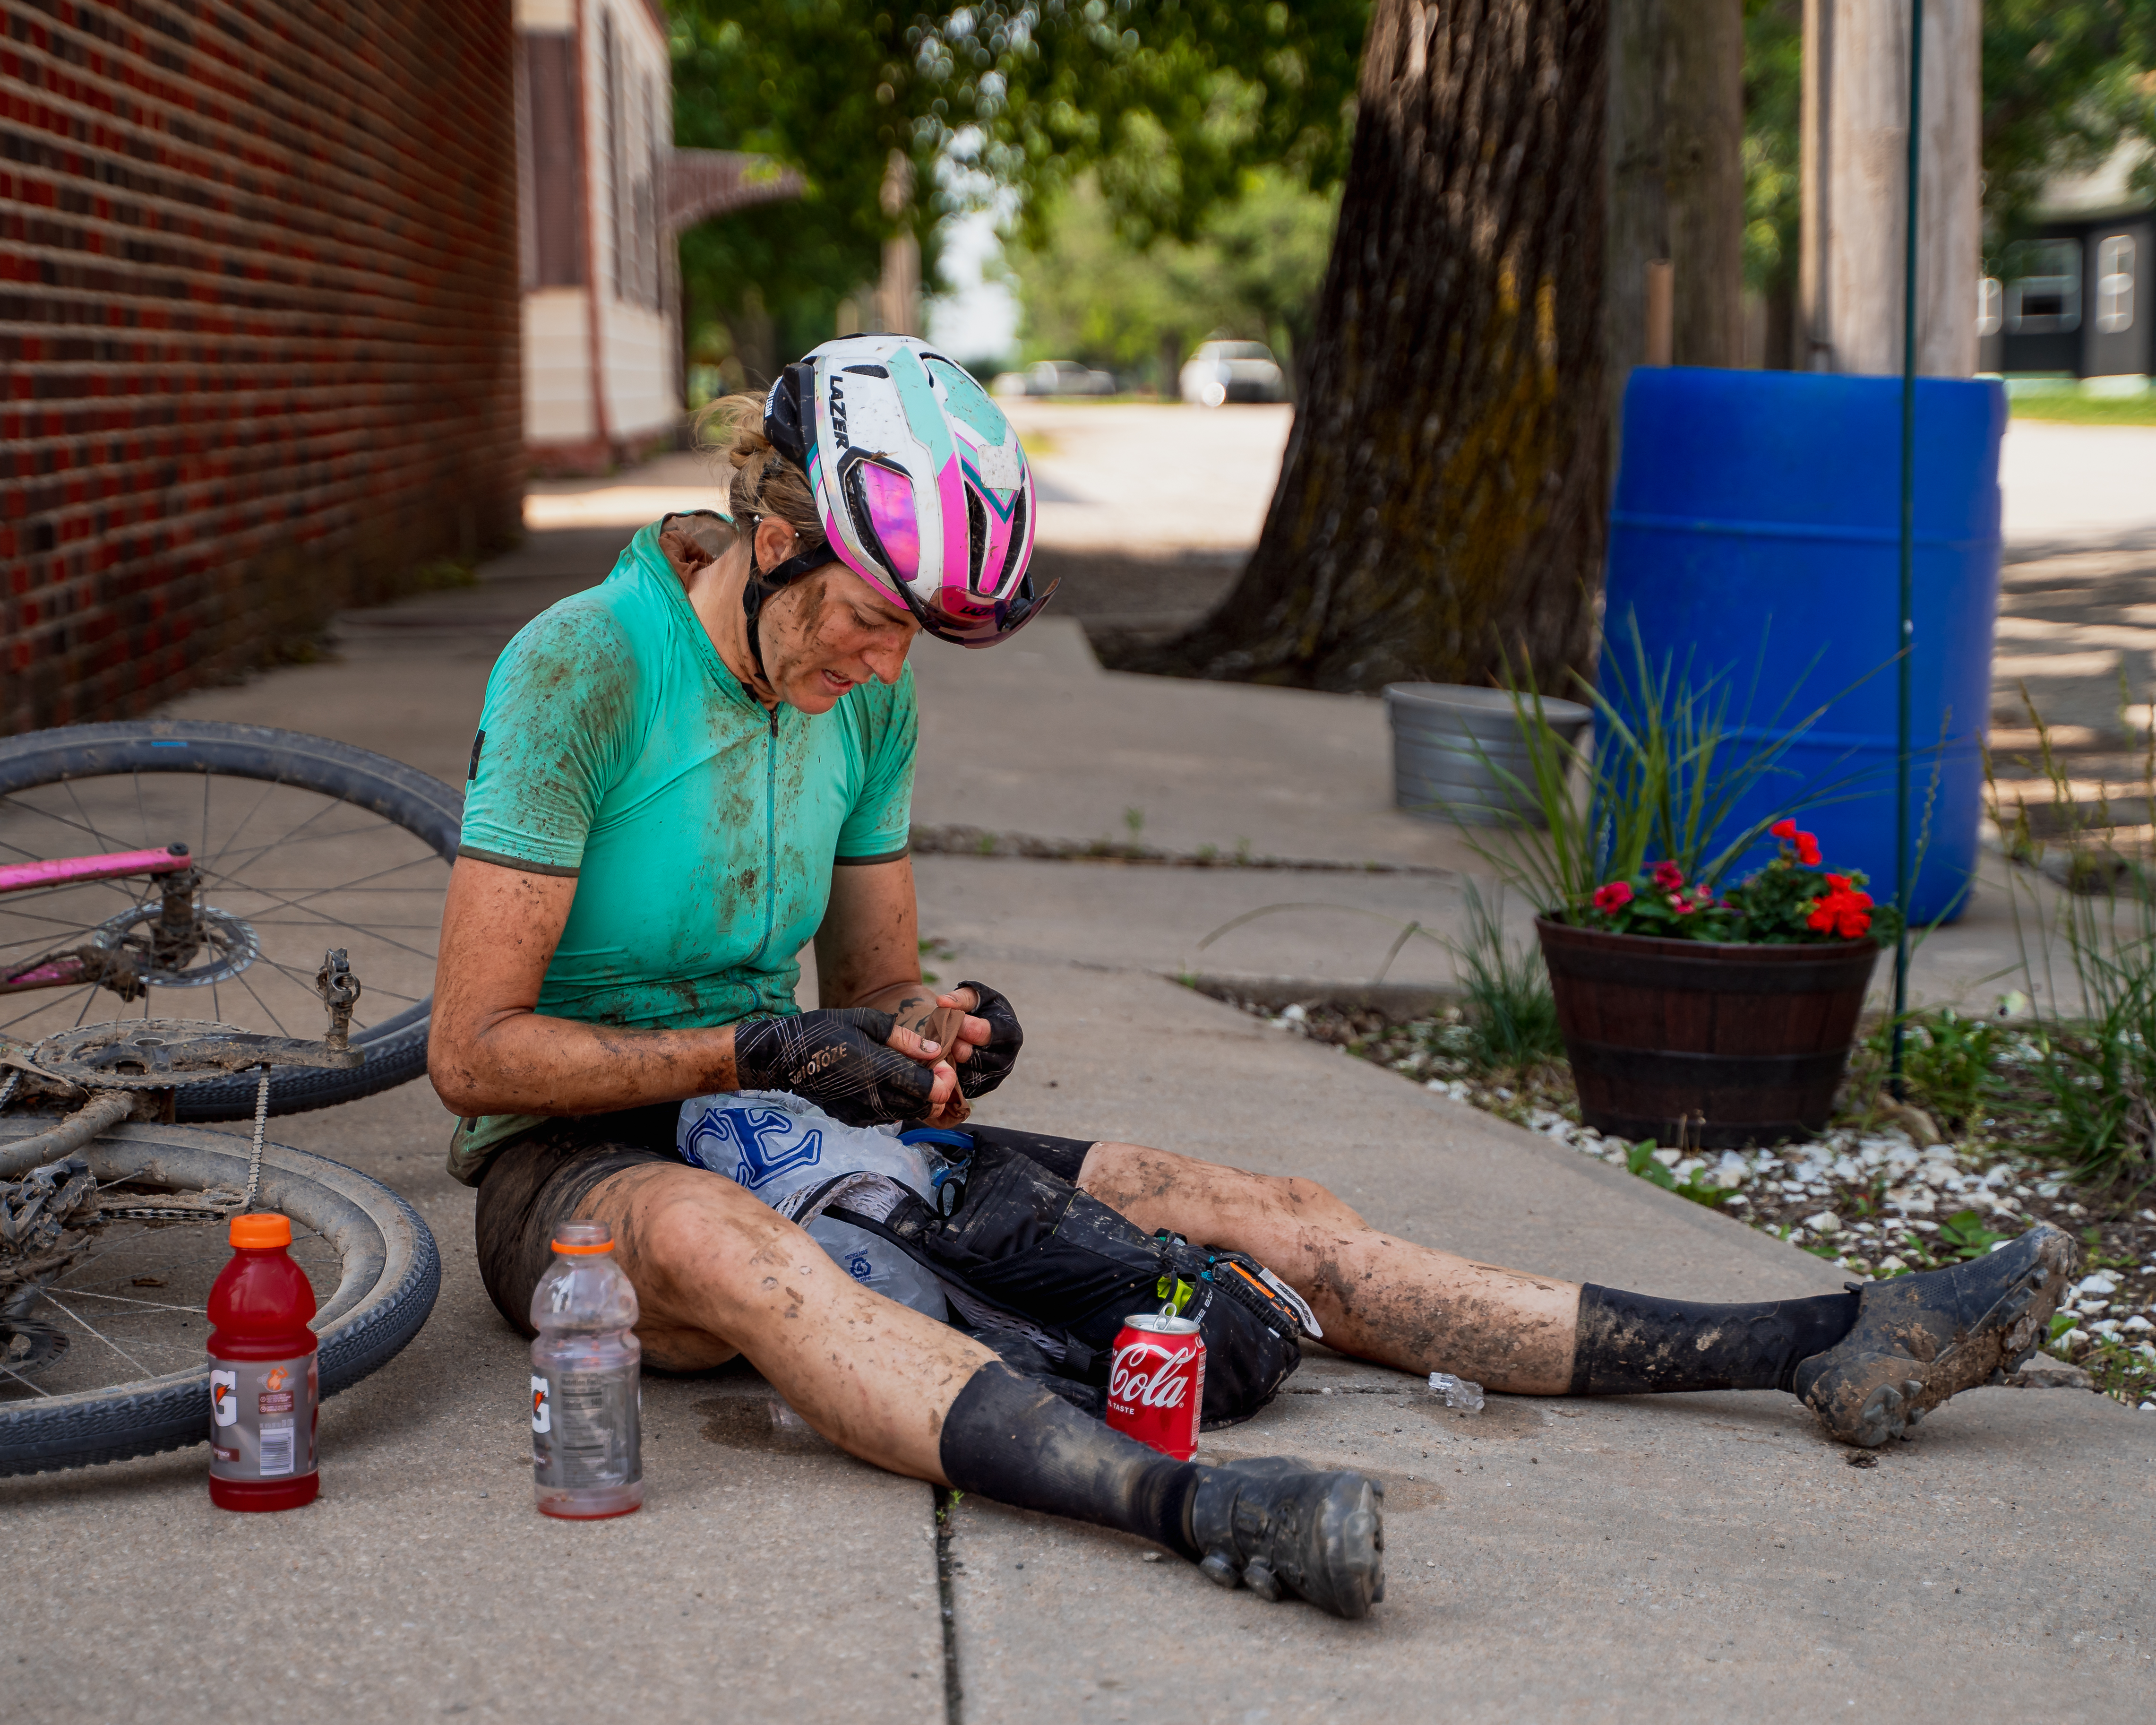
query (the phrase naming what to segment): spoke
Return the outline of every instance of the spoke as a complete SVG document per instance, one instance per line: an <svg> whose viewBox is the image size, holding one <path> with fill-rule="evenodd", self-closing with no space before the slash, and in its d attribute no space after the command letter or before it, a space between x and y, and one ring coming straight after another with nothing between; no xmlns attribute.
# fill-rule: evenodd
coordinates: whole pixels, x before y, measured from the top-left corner
<svg viewBox="0 0 2156 1725"><path fill-rule="evenodd" d="M28 919L55 927L71 930L87 937L96 925L84 926L81 922L64 919L32 915ZM0 950L42 942L49 942L53 937L47 935L33 935L13 941L0 943Z"/></svg>
<svg viewBox="0 0 2156 1725"><path fill-rule="evenodd" d="M412 839L415 844L424 843L403 828L377 816L360 824L344 829L311 833L300 839L298 828L281 838L237 855L228 853L218 860L221 869L228 872L253 865L264 857L288 846L292 850L392 831ZM303 826L321 817L326 810L321 811Z"/></svg>
<svg viewBox="0 0 2156 1725"><path fill-rule="evenodd" d="M223 854L223 849L229 849L272 793L281 786L282 780L264 781L260 793L238 824L224 837L223 846L215 855L205 855L198 865L205 870L211 869ZM205 785L205 821L207 818L208 788ZM206 826L205 832L205 851L208 844Z"/></svg>
<svg viewBox="0 0 2156 1725"><path fill-rule="evenodd" d="M362 875L349 886L320 886L296 899L281 895L268 886L249 886L244 882L233 882L233 890L244 893L257 893L259 896L272 900L280 910L306 910L309 899L318 899L346 891L364 891L364 883L388 873L397 873L397 869L409 869L413 863L399 863L395 869L383 869L374 875ZM346 923L339 918L332 918L332 925L350 929L358 928L358 923ZM422 863L438 863L440 858L424 856L415 859ZM434 953L415 953L424 959L434 959ZM405 893L419 889L405 886ZM401 943L393 939L393 947ZM410 947L405 947L405 951L415 951Z"/></svg>
<svg viewBox="0 0 2156 1725"><path fill-rule="evenodd" d="M13 1378L38 1395L53 1399L52 1393L45 1390L4 1363L0 1363L0 1372L5 1372L8 1376Z"/></svg>
<svg viewBox="0 0 2156 1725"><path fill-rule="evenodd" d="M249 927L259 928L275 927L314 928L346 927L359 932L372 933L378 930L391 929L399 932L431 932L439 931L439 923L406 925L370 922L360 925L328 916L326 913L316 913L313 920L249 917L245 919Z"/></svg>
<svg viewBox="0 0 2156 1725"><path fill-rule="evenodd" d="M47 1301L93 1337L103 1343L146 1377L151 1375L151 1369L79 1315L73 1312L48 1289L44 1296Z"/></svg>
<svg viewBox="0 0 2156 1725"><path fill-rule="evenodd" d="M424 950L382 934L372 925L357 924L321 911L322 921L311 924L295 922L277 926L311 927L324 932L340 929L371 939L432 963L437 961L438 953ZM306 907L301 904L287 901L281 907L302 910Z"/></svg>
<svg viewBox="0 0 2156 1725"><path fill-rule="evenodd" d="M151 842L149 834L148 816L143 794L141 773L138 767L131 772L141 830L143 847L147 848Z"/></svg>
<svg viewBox="0 0 2156 1725"><path fill-rule="evenodd" d="M285 963L265 952L260 955L265 962L311 993L315 993L315 974ZM410 1005L418 1004L418 997L412 997L372 983L364 984L367 995L382 995Z"/></svg>
<svg viewBox="0 0 2156 1725"><path fill-rule="evenodd" d="M255 847L228 866L242 867L289 842L331 811L349 807L338 798L324 798L320 806L278 838ZM224 849L216 860L222 865L231 850L233 839L228 837ZM352 831L367 830L362 827Z"/></svg>
<svg viewBox="0 0 2156 1725"><path fill-rule="evenodd" d="M108 875L99 879L60 881L15 889L0 896L0 906L11 908L15 903L40 896L89 888L102 888L114 891L140 903L132 889L125 883L133 877ZM54 860L24 851L25 859L34 862Z"/></svg>
<svg viewBox="0 0 2156 1725"><path fill-rule="evenodd" d="M80 1298L85 1297L95 1298L157 1310L206 1315L206 1307L190 1307L100 1293L78 1286L70 1286L68 1291L71 1297Z"/></svg>
<svg viewBox="0 0 2156 1725"><path fill-rule="evenodd" d="M448 863L431 852L418 856L342 883L303 888L270 886L218 873L213 880L237 891L258 893L295 908L310 900L330 894L358 891L385 891L409 892L434 890L425 886L371 887L367 884L427 863L439 863L446 869ZM296 898L289 896L295 892L301 896Z"/></svg>
<svg viewBox="0 0 2156 1725"><path fill-rule="evenodd" d="M105 834L91 819L75 791L74 780L69 779L61 782L82 821L85 829L90 831L100 844L110 849L121 848L116 840Z"/></svg>
<svg viewBox="0 0 2156 1725"><path fill-rule="evenodd" d="M80 1028L86 1017L89 1006L94 1002L97 991L97 985L92 984L86 990L84 1003L72 1028ZM146 1001L147 993L146 989L144 994Z"/></svg>
<svg viewBox="0 0 2156 1725"><path fill-rule="evenodd" d="M46 820L73 831L83 833L95 839L100 837L94 826L70 819L64 814L33 805L20 803L12 795L0 794L0 809L13 809L21 814L30 818ZM24 850L23 856L34 859L38 854Z"/></svg>
<svg viewBox="0 0 2156 1725"><path fill-rule="evenodd" d="M3 1031L49 1010L64 1010L64 1001L49 999L32 1007L29 1010L0 1025L0 1031ZM93 995L96 991L96 985L89 985L86 992ZM80 1021L80 1016L77 1020L78 1025Z"/></svg>
<svg viewBox="0 0 2156 1725"><path fill-rule="evenodd" d="M236 973L239 981L270 1018L280 1034L289 1037L290 1034L283 1025L281 1021L262 998L249 979L246 972L242 971Z"/></svg>

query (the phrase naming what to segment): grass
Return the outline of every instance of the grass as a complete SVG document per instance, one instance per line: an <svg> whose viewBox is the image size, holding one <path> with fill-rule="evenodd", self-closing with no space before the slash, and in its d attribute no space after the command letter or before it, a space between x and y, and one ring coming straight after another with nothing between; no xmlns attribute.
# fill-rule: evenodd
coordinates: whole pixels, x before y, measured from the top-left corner
<svg viewBox="0 0 2156 1725"><path fill-rule="evenodd" d="M2012 395L2009 403L2013 418L2082 424L2156 426L2156 391L2146 391L2137 396L2110 398L2085 394L2076 388L2068 385L2052 389L2033 390Z"/></svg>

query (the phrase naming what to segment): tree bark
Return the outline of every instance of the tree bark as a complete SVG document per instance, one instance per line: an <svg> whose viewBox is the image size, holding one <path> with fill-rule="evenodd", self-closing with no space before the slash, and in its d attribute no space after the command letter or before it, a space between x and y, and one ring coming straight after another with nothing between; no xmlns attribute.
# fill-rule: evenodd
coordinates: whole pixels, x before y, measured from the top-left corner
<svg viewBox="0 0 2156 1725"><path fill-rule="evenodd" d="M1669 259L1674 265L1673 364L1727 367L1743 365L1743 240L1745 216L1743 0L1610 0L1609 108L1611 204L1608 257L1609 360L1613 400L1620 400L1625 377L1643 355L1644 267L1650 259Z"/></svg>
<svg viewBox="0 0 2156 1725"><path fill-rule="evenodd" d="M1125 658L1130 668L1337 690L1372 689L1400 678L1486 684L1510 661L1554 691L1587 663L1604 542L1607 446L1603 363L1604 0L1377 0L1363 59L1356 136L1315 331L1300 370L1303 391L1261 542L1227 601L1182 638Z"/></svg>

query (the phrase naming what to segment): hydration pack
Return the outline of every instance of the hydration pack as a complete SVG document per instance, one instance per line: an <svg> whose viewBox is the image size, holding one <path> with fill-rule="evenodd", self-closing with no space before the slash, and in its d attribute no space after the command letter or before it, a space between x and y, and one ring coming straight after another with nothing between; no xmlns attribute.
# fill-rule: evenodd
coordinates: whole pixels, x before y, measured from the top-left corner
<svg viewBox="0 0 2156 1725"><path fill-rule="evenodd" d="M1301 1363L1299 1334L1321 1334L1308 1307L1286 1285L1246 1255L1199 1246L1165 1231L1149 1236L1112 1209L1017 1151L988 1142L971 1140L972 1156L937 1183L931 1201L879 1173L851 1173L794 1194L774 1207L800 1224L824 1214L886 1239L936 1276L963 1324L1016 1368L1046 1379L1060 1395L1097 1415L1103 1412L1113 1341L1127 1316L1168 1307L1198 1323L1206 1349L1202 1429L1233 1425L1255 1415Z"/></svg>

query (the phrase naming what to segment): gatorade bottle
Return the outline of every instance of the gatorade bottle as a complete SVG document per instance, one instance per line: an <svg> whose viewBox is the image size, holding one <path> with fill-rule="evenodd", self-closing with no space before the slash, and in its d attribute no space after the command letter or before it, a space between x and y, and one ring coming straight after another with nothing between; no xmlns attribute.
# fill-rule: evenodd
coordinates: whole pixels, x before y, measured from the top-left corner
<svg viewBox="0 0 2156 1725"><path fill-rule="evenodd" d="M317 1342L308 1324L318 1308L308 1277L288 1255L291 1224L283 1214L256 1213L234 1217L228 1233L235 1254L215 1281L208 1301L212 1461L209 1489L213 1503L233 1511L273 1511L305 1505L317 1496L316 1414L318 1396Z"/></svg>
<svg viewBox="0 0 2156 1725"><path fill-rule="evenodd" d="M632 1332L639 1311L633 1285L613 1258L613 1238L604 1223L572 1222L558 1225L552 1245L555 1261L535 1289L530 1318L538 1334L532 1344L531 1388L536 1505L541 1512L565 1518L598 1518L630 1513L641 1505L639 1343Z"/></svg>

